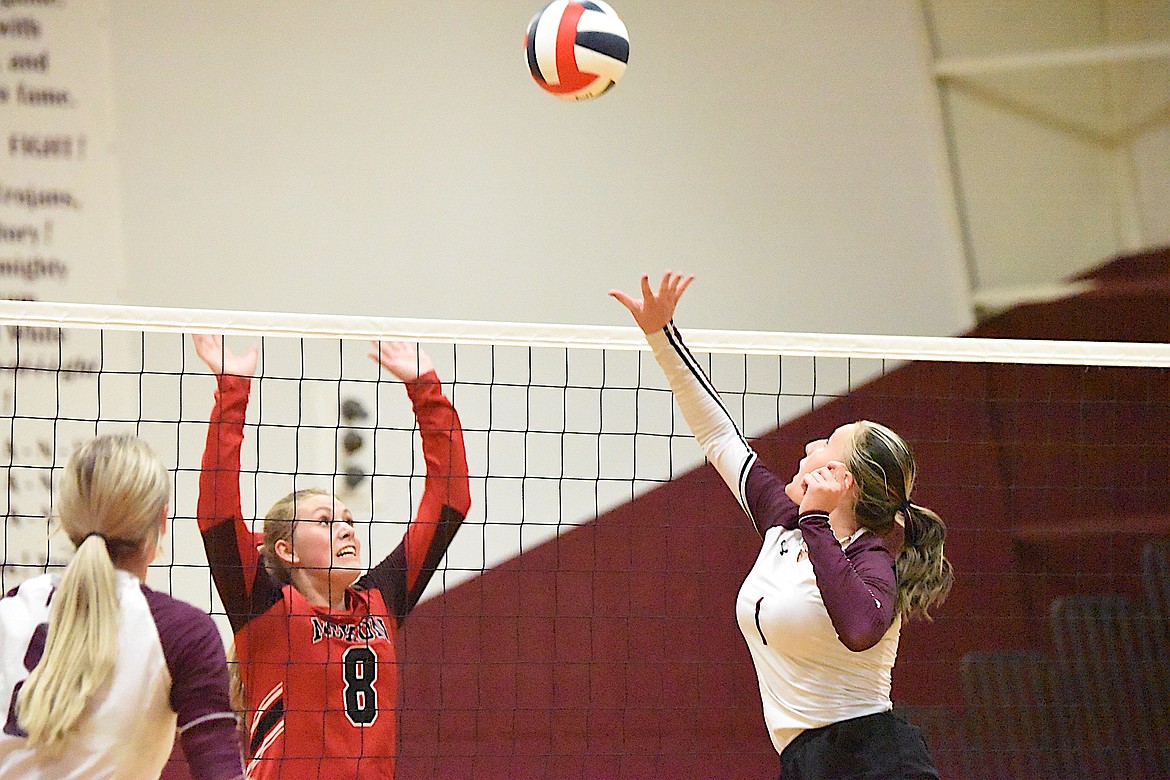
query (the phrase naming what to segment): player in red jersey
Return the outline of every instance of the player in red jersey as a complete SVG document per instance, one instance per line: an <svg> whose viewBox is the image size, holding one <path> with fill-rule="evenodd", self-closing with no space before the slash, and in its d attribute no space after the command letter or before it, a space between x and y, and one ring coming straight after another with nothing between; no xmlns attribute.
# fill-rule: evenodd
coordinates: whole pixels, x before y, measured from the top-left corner
<svg viewBox="0 0 1170 780"><path fill-rule="evenodd" d="M222 337L194 336L196 351L217 377L218 385L200 476L199 522L213 577L233 630L248 718L248 777L254 780L314 778L392 778L396 743L396 632L420 597L471 505L461 423L427 355L408 344L384 341L370 356L404 383L420 429L427 474L418 512L400 545L367 573L360 570L360 547L349 510L325 490L300 490L278 501L265 517L262 542L242 520L239 483L240 455L250 383L258 361L255 347L239 356L224 348Z"/></svg>

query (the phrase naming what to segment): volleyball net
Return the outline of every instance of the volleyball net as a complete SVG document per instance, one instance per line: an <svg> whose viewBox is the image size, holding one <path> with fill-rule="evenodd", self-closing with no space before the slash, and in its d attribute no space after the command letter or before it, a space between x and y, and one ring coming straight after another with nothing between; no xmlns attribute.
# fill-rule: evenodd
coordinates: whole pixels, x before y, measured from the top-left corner
<svg viewBox="0 0 1170 780"><path fill-rule="evenodd" d="M734 597L758 550L759 538L696 445L637 329L136 308L0 301L0 401L5 525L1 583L4 590L67 561L72 547L55 528L54 478L76 444L97 433L134 432L152 444L174 473L171 530L147 583L210 611L230 638L195 521L199 466L216 382L191 347L190 333L222 334L234 352L258 345L260 357L245 429L241 483L244 517L257 518L293 488L331 489L355 514L368 566L399 543L421 495L425 470L417 429L403 387L367 357L373 340L408 340L427 351L461 417L469 461L472 509L401 635L398 766L402 776L614 777L772 776L777 762L762 723L757 682L734 619ZM854 419L877 419L912 443L921 467L914 500L939 512L949 526L948 554L957 572L954 592L932 622L904 626L893 696L910 719L924 727L945 778L1059 776L1070 767L1102 767L1120 777L1169 770L1166 567L1170 521L1170 345L703 331L684 328L684 336L766 464L784 476L794 470L805 442Z"/></svg>

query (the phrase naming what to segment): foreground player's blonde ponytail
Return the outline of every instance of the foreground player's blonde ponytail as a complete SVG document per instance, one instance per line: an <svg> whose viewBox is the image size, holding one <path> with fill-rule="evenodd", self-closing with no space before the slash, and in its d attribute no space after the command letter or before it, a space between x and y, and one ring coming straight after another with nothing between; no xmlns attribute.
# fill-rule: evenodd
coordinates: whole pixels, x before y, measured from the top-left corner
<svg viewBox="0 0 1170 780"><path fill-rule="evenodd" d="M60 481L60 525L77 548L53 594L44 654L20 690L17 706L18 723L28 735L30 748L53 753L62 748L96 695L109 682L119 653L118 626L120 613L115 566L144 554L157 545L169 497L168 471L144 442L128 434L96 437L77 450L66 465Z"/></svg>

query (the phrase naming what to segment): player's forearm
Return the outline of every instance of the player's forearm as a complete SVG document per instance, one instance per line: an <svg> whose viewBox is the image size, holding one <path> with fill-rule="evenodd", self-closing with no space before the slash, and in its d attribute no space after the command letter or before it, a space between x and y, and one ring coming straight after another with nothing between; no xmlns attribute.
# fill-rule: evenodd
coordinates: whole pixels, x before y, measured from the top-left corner
<svg viewBox="0 0 1170 780"><path fill-rule="evenodd" d="M220 375L215 397L215 404L209 420L207 437L201 465L197 511L201 530L229 518L239 517L241 513L239 495L240 454L250 385L250 379L243 377Z"/></svg>
<svg viewBox="0 0 1170 780"><path fill-rule="evenodd" d="M236 780L243 777L239 736L235 718L216 718L207 720L181 732L180 741L191 775L196 780Z"/></svg>
<svg viewBox="0 0 1170 780"><path fill-rule="evenodd" d="M220 376L215 405L210 419L200 475L197 513L205 551L214 581L224 607L235 625L245 618L251 610L249 596L253 587L258 563L258 556L252 534L243 521L240 498L240 456L250 384L248 377Z"/></svg>
<svg viewBox="0 0 1170 780"><path fill-rule="evenodd" d="M407 386L422 441L426 472L423 501L450 507L461 515L466 515L470 508L469 475L461 422L452 402L444 395L437 375L432 371Z"/></svg>
<svg viewBox="0 0 1170 780"><path fill-rule="evenodd" d="M363 586L379 589L400 624L414 607L434 573L470 507L468 471L460 421L452 403L444 394L437 373L431 371L405 384L420 431L426 468L425 486L416 513L399 545L361 579Z"/></svg>
<svg viewBox="0 0 1170 780"><path fill-rule="evenodd" d="M665 374L679 408L697 441L707 457L747 512L746 477L757 457L723 405L716 391L692 355L683 343L672 322L663 330L646 335L656 359Z"/></svg>

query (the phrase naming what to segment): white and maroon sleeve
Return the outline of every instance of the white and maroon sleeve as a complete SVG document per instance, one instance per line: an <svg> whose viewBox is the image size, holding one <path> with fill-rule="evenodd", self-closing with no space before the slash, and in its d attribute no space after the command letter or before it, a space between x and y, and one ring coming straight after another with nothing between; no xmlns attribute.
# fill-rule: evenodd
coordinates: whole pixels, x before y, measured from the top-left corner
<svg viewBox="0 0 1170 780"><path fill-rule="evenodd" d="M757 455L738 428L712 385L686 346L672 321L662 330L646 335L656 359L666 376L677 404L699 445L761 534L774 526L795 523L796 507L784 494L779 481L757 462Z"/></svg>
<svg viewBox="0 0 1170 780"><path fill-rule="evenodd" d="M207 614L188 604L143 586L143 591L152 613L172 681L170 696L171 708L176 712L179 737L192 777L196 780L235 780L244 776L235 715L230 703L229 679L222 639L213 621Z"/></svg>

